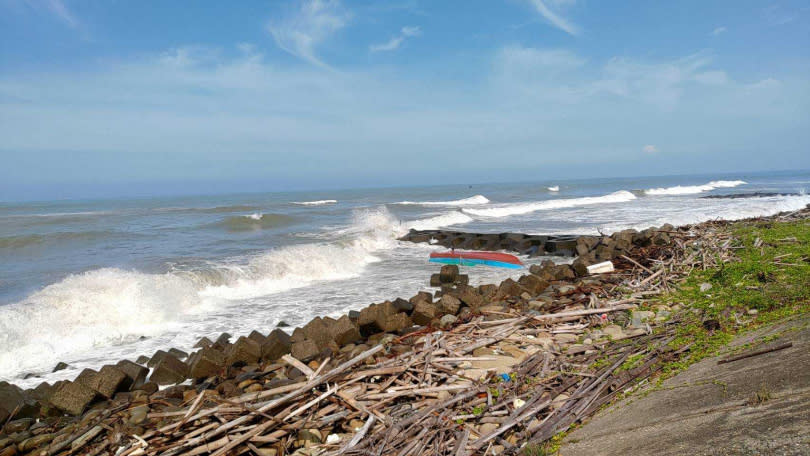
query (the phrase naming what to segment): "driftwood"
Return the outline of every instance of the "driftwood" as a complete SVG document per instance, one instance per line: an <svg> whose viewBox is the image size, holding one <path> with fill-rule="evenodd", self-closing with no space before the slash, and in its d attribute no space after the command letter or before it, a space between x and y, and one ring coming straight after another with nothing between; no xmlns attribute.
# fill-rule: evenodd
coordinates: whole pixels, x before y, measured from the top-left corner
<svg viewBox="0 0 810 456"><path fill-rule="evenodd" d="M668 344L674 339L678 320L677 314L665 322L648 322L640 327L623 330L620 337L589 340L596 330L622 318L644 301L674 288L694 269L715 267L734 258L735 242L719 221L668 231L669 244L641 246L614 259L616 271L578 282L563 293L555 282L552 302L540 312L527 310L528 298L506 297L507 306L475 313L445 331L429 327L415 333L397 335L385 344L338 353L309 366L289 354L257 374L261 377L291 365L300 372L290 384L264 383L262 390L224 398L199 383L187 398L169 402L154 395L146 402L150 409L140 435L125 424L134 403L111 409L57 431L53 440L35 454L60 455L79 454L151 455L155 456L200 455L279 454L384 455L426 455L519 454L525 442L542 443L575 423L583 421L613 399L656 373L663 360L675 359L688 351L689 346L673 351ZM721 359L720 364L790 347L786 343ZM805 216L804 211L778 216L785 220Z"/></svg>

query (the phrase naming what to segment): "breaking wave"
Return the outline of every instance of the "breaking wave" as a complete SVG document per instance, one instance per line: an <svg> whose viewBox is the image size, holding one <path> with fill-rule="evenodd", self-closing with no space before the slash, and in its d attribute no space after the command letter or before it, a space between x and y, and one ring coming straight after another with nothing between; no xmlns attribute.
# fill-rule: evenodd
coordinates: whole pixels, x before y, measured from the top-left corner
<svg viewBox="0 0 810 456"><path fill-rule="evenodd" d="M747 184L747 182L739 180L731 181L724 181L712 181L704 185L688 186L678 186L663 188L656 188L644 190L644 193L648 195L680 195L701 193L718 188L729 188Z"/></svg>
<svg viewBox="0 0 810 456"><path fill-rule="evenodd" d="M433 206L458 206L481 205L489 203L489 199L482 195L475 195L475 196L458 200L446 201L426 201L422 202L404 201L394 203L400 205L410 205Z"/></svg>
<svg viewBox="0 0 810 456"><path fill-rule="evenodd" d="M621 190L607 195L596 197L588 197L564 199L556 199L543 201L524 203L509 204L491 208L475 209L465 208L461 210L466 213L477 216L490 217L505 217L515 215L525 214L542 210L546 210L566 208L596 204L603 204L627 202L636 199L635 195L627 191Z"/></svg>
<svg viewBox="0 0 810 456"><path fill-rule="evenodd" d="M361 275L369 264L380 261L379 252L398 246L397 238L412 228L427 229L472 221L468 215L455 212L403 223L384 208L355 212L351 225L343 229L336 238L328 242L285 246L248 257L239 257L186 269L179 268L160 275L115 268L99 269L69 276L30 295L22 301L0 307L0 379L11 379L28 372L48 372L56 362L99 347L131 343L143 336L155 336L182 326L182 322L193 315L218 309L231 300L248 299L307 286L320 281L347 279ZM257 220L251 216L239 216L239 223L260 222L266 218L266 213Z"/></svg>

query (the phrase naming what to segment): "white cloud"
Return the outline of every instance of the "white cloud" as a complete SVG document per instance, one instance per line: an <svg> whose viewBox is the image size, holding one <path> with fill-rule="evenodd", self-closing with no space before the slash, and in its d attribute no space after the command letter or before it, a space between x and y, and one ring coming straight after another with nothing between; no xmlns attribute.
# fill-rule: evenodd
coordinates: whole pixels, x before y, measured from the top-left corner
<svg viewBox="0 0 810 456"><path fill-rule="evenodd" d="M268 25L268 29L279 47L289 53L315 65L326 68L331 68L320 59L316 53L316 48L335 33L346 26L351 16L349 12L344 9L339 0L302 0L298 9L291 14L279 21L273 21Z"/></svg>
<svg viewBox="0 0 810 456"><path fill-rule="evenodd" d="M562 17L553 11L541 0L530 0L532 5L536 10L540 14L553 25L571 35L575 36L579 34L579 28ZM574 3L574 1L558 0L556 1L550 1L557 6L565 6L563 5Z"/></svg>
<svg viewBox="0 0 810 456"><path fill-rule="evenodd" d="M714 36L717 36L727 31L727 29L725 26L721 26L714 29L711 34Z"/></svg>
<svg viewBox="0 0 810 456"><path fill-rule="evenodd" d="M388 41L384 43L370 45L368 49L372 52L377 52L392 51L398 49L407 38L419 36L421 35L421 28L418 26L406 26L401 28L400 34L392 38Z"/></svg>
<svg viewBox="0 0 810 456"><path fill-rule="evenodd" d="M642 150L646 153L651 154L657 153L658 151L657 147L654 145L645 145Z"/></svg>

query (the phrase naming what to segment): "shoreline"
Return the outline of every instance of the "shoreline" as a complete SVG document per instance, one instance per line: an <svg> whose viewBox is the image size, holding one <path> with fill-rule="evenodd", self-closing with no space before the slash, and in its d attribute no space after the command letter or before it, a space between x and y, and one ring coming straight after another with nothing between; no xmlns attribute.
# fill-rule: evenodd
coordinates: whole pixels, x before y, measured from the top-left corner
<svg viewBox="0 0 810 456"><path fill-rule="evenodd" d="M608 378L635 353L625 353L595 375L566 369L628 343L664 346L662 337L647 328L670 325L677 308L638 311L637 306L656 290L673 287L682 273L657 268L650 258L683 253L693 231L705 237L718 221L677 228L670 226L634 233L628 230L604 237L586 236L562 240L567 244L552 251L579 253L572 265L536 264L521 279L469 288L451 267L443 271L445 287L435 297L423 292L406 301L402 299L372 305L336 319L318 317L289 335L278 329L265 336L256 331L231 343L224 337L198 342L199 350L189 355L169 350L135 363L127 360L95 371L85 370L74 380L15 392L14 387L0 384L1 407L20 399L0 422L15 423L16 437L0 438L0 456L39 449L51 454L80 450L126 454L177 454L189 450L197 454L243 450L261 454L318 454L343 448L350 453L372 445L388 445L400 452L423 443L442 442L444 453L460 447L482 452L487 446L511 453L525 440L545 441L568 426L566 419L586 416L613 397L585 394L611 389L586 380ZM588 276L585 266L606 260L615 261L616 273ZM543 382L524 388L527 378L546 377L558 371L546 395L535 393ZM436 430L429 438L402 423L430 421ZM516 249L538 247L525 238L513 239ZM215 429L211 417L217 414L233 418ZM713 266L713 257L692 258L704 267ZM553 412L542 422L529 419L544 410ZM703 246L703 250L729 251L727 245ZM638 358L629 370L644 367L646 358ZM629 286L638 296L623 296ZM274 420L256 419L256 412ZM807 218L808 208L796 212Z"/></svg>

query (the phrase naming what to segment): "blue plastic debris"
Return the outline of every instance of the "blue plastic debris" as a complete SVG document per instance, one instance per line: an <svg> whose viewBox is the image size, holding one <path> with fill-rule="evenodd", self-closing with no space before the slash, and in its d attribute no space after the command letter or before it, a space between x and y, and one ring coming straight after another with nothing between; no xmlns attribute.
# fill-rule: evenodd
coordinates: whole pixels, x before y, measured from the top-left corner
<svg viewBox="0 0 810 456"><path fill-rule="evenodd" d="M499 375L504 382L508 382L511 381L511 378L509 374L503 373Z"/></svg>

